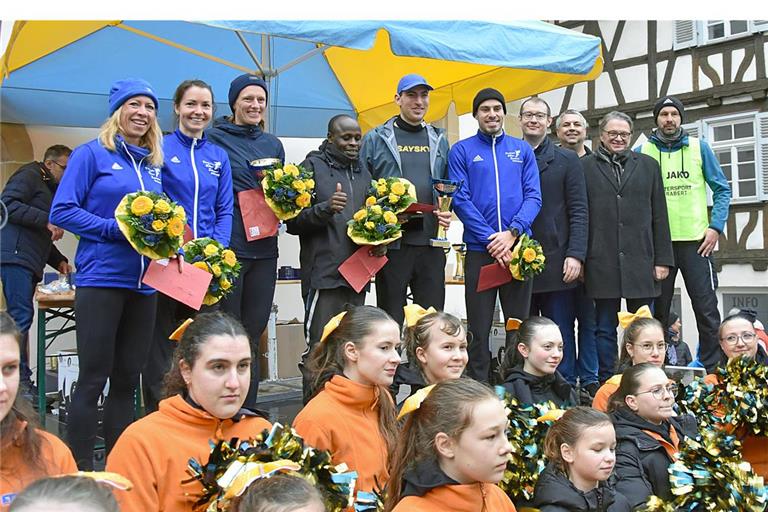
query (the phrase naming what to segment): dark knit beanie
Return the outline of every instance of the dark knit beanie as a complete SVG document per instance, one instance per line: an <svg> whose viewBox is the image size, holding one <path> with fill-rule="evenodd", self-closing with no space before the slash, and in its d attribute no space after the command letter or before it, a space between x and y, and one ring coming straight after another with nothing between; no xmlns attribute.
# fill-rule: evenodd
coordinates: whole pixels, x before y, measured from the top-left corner
<svg viewBox="0 0 768 512"><path fill-rule="evenodd" d="M256 75L246 73L237 77L231 82L228 95L229 105L234 114L234 105L241 91L245 88L251 85L255 85L260 87L263 89L268 101L268 87L265 81Z"/></svg>
<svg viewBox="0 0 768 512"><path fill-rule="evenodd" d="M498 100L502 105L505 116L507 112L506 102L501 92L495 89L491 88L486 88L479 91L476 95L473 100L473 106L472 115L475 116L479 107L484 101L492 99Z"/></svg>
<svg viewBox="0 0 768 512"><path fill-rule="evenodd" d="M654 107L653 114L655 123L661 109L668 107L673 107L679 112L682 122L684 118L684 107L681 101L676 98L672 96L665 96L657 101Z"/></svg>

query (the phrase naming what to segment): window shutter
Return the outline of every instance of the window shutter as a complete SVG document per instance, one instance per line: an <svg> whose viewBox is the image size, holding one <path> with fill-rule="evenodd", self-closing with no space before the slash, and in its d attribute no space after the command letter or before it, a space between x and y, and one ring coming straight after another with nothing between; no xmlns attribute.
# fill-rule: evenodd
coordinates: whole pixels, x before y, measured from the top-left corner
<svg viewBox="0 0 768 512"><path fill-rule="evenodd" d="M695 122L682 125L689 135L700 139L705 139L706 132L703 128L701 120ZM713 206L713 197L712 192L709 187L706 187L707 203L708 206Z"/></svg>
<svg viewBox="0 0 768 512"><path fill-rule="evenodd" d="M750 22L752 32L758 32L767 31L768 29L768 20L755 20Z"/></svg>
<svg viewBox="0 0 768 512"><path fill-rule="evenodd" d="M761 113L756 115L757 123L757 156L756 163L757 165L756 174L758 181L757 185L758 199L763 200L768 200L768 113Z"/></svg>
<svg viewBox="0 0 768 512"><path fill-rule="evenodd" d="M684 20L682 21L675 21L674 30L673 50L679 50L697 45L697 22L692 20Z"/></svg>

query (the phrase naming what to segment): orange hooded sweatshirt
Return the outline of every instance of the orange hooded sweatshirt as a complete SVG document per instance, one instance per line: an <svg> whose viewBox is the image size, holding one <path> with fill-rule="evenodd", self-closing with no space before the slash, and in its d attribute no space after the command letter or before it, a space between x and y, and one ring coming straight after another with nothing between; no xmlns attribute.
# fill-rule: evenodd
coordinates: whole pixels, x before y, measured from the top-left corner
<svg viewBox="0 0 768 512"><path fill-rule="evenodd" d="M744 460L750 463L755 473L765 479L768 479L768 438L764 435L756 435L752 434L744 435L744 432L736 432L737 437L742 441L742 455ZM717 374L707 374L704 379L705 384L716 384L719 382Z"/></svg>
<svg viewBox="0 0 768 512"><path fill-rule="evenodd" d="M599 388L594 397L592 405L593 408L603 412L608 412L608 407L610 398L616 391L619 387L622 379L622 374L617 374L609 379Z"/></svg>
<svg viewBox="0 0 768 512"><path fill-rule="evenodd" d="M335 375L313 399L302 409L294 420L293 427L309 446L331 451L334 464L346 463L349 469L358 472L357 489L370 492L376 489L376 481L382 488L388 479L387 463L388 459L386 443L379 429L379 399L392 400L387 392L384 397L379 397L379 388L354 382L340 375Z"/></svg>
<svg viewBox="0 0 768 512"><path fill-rule="evenodd" d="M54 435L39 429L35 430L41 438L40 456L44 468L40 469L34 467L29 464L29 452L21 443L22 434L27 428L31 428L26 421L18 422L18 426L12 439L3 439L0 449L0 510L5 512L16 494L35 481L44 477L72 473L78 470L76 463L68 447Z"/></svg>
<svg viewBox="0 0 768 512"><path fill-rule="evenodd" d="M506 494L497 485L486 483L476 483L461 485L446 485L432 489L423 496L406 496L394 507L393 512L516 512L514 505Z"/></svg>
<svg viewBox="0 0 768 512"><path fill-rule="evenodd" d="M261 417L239 415L238 422L231 419L221 420L191 405L179 394L159 402L159 410L130 425L121 435L107 459L106 470L123 475L132 481L134 489L119 496L121 512L188 512L202 493L202 486L197 480L184 484L180 483L191 477L186 471L188 460L194 458L203 465L207 462L211 451L209 441L228 440L234 437L242 439L254 437L263 430L272 428L270 422Z"/></svg>

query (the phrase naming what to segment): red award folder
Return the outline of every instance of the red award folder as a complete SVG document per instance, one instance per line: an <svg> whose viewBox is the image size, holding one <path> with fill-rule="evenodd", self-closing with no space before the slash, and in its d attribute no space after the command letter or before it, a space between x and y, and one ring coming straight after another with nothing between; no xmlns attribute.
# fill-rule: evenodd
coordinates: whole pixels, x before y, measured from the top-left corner
<svg viewBox="0 0 768 512"><path fill-rule="evenodd" d="M435 206L431 204L419 203L413 203L405 209L403 213L413 214L420 213L426 213L435 210Z"/></svg>
<svg viewBox="0 0 768 512"><path fill-rule="evenodd" d="M279 220L267 204L265 200L263 190L259 189L252 189L238 192L238 200L241 212L246 237L248 241L252 241L268 237L273 236L277 233L279 225Z"/></svg>
<svg viewBox="0 0 768 512"><path fill-rule="evenodd" d="M387 263L388 259L386 256L374 256L369 253L373 246L363 245L337 268L340 273L356 292L360 293L369 282L372 277Z"/></svg>
<svg viewBox="0 0 768 512"><path fill-rule="evenodd" d="M183 240L183 244L185 244L190 241L194 238L194 235L192 230L187 223L184 227Z"/></svg>
<svg viewBox="0 0 768 512"><path fill-rule="evenodd" d="M480 292L499 287L507 283L511 282L513 278L508 268L498 265L498 263L493 263L481 267L476 291Z"/></svg>
<svg viewBox="0 0 768 512"><path fill-rule="evenodd" d="M208 272L198 268L189 263L182 263L180 272L179 262L175 259L171 260L152 260L141 282L176 300L183 303L196 310L200 309L204 297L213 276Z"/></svg>

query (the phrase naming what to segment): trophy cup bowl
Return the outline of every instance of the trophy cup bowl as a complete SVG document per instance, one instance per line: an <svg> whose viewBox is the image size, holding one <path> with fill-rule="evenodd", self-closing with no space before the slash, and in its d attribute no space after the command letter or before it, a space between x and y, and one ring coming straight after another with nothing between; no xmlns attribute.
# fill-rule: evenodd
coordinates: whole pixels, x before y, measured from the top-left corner
<svg viewBox="0 0 768 512"><path fill-rule="evenodd" d="M465 277L464 272L466 253L466 244L464 243L451 244L456 254L456 269L455 273L453 277L455 281L464 281Z"/></svg>
<svg viewBox="0 0 768 512"><path fill-rule="evenodd" d="M438 179L432 178L433 186L438 195L438 210L442 212L449 212L453 194L460 188L461 183L453 180L443 179ZM435 238L430 239L430 246L435 247L440 247L444 249L450 249L451 245L450 241L446 238L446 228L439 225Z"/></svg>

